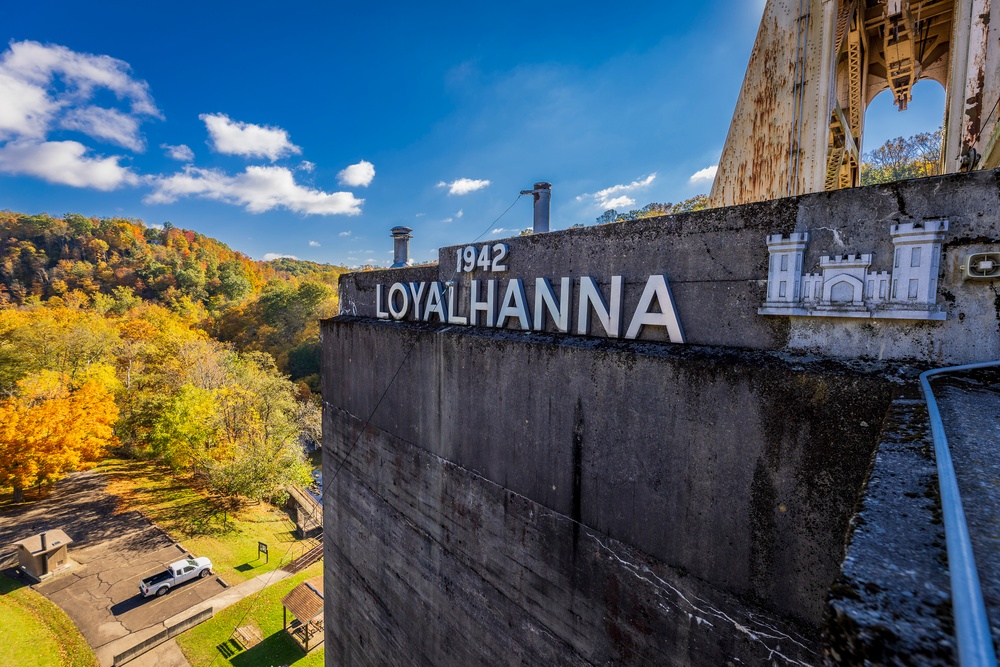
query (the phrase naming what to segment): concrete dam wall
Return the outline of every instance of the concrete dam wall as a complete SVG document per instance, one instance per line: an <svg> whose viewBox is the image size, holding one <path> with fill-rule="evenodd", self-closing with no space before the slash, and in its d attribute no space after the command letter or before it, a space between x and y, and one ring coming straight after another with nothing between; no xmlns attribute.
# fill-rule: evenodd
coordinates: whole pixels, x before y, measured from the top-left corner
<svg viewBox="0 0 1000 667"><path fill-rule="evenodd" d="M884 623L865 608L864 567L883 573L898 555L872 546L873 536L907 529L893 516L933 517L923 492L895 497L889 473L868 484L903 402L912 400L915 368L997 358L1000 303L993 280L966 276L968 256L998 252L1000 193L996 172L974 173L473 245L471 268L466 247L442 248L438 266L366 272L341 278L341 316L323 323L326 640L329 665L608 664L818 664L848 654L829 647L848 645L864 656L864 623ZM911 549L935 569L936 534L929 529ZM920 457L912 438L889 438L905 457ZM909 509L874 500L873 492L920 506ZM852 525L859 509L879 525ZM830 606L839 591L851 604ZM927 472L915 463L907 480Z"/></svg>

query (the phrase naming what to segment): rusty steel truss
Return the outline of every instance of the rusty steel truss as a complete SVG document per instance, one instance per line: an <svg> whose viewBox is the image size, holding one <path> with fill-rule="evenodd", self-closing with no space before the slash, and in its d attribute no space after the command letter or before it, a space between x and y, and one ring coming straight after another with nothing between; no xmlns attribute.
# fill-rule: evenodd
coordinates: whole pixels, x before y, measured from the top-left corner
<svg viewBox="0 0 1000 667"><path fill-rule="evenodd" d="M723 206L856 186L859 182L866 108L879 93L889 90L898 109L904 112L912 98L914 85L923 78L938 81L947 92L943 124L945 137L940 166L943 173L1000 166L998 121L1000 89L1000 0L768 0L711 194L712 205Z"/></svg>

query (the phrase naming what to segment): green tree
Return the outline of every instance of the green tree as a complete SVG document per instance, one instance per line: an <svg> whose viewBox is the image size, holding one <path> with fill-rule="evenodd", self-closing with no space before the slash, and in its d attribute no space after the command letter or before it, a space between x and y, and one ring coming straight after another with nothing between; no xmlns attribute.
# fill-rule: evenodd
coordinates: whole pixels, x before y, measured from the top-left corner
<svg viewBox="0 0 1000 667"><path fill-rule="evenodd" d="M887 140L883 145L870 152L864 154L861 166L860 185L871 185L936 175L940 174L943 129L939 128L936 132L917 134L907 138L899 137Z"/></svg>

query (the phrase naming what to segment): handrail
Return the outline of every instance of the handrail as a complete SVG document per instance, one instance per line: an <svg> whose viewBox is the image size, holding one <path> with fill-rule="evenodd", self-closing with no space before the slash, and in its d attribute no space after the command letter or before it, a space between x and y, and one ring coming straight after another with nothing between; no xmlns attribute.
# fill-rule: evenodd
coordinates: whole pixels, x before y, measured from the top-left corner
<svg viewBox="0 0 1000 667"><path fill-rule="evenodd" d="M952 604L959 658L962 667L997 667L996 657L967 525L951 456L937 404L929 383L929 378L941 374L1000 366L1000 361L970 364L930 370L920 374L921 388L927 403L937 464L952 592Z"/></svg>

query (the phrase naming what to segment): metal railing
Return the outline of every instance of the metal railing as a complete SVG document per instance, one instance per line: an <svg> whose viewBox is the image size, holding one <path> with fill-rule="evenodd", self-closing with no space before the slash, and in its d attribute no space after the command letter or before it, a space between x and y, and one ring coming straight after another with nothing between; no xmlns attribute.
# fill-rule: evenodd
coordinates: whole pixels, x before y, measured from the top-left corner
<svg viewBox="0 0 1000 667"><path fill-rule="evenodd" d="M933 369L920 374L921 388L927 403L937 464L951 584L954 623L960 664L964 667L996 667L997 663L981 588L954 467L936 400L931 389L929 379L937 375L1000 366L1000 361Z"/></svg>

